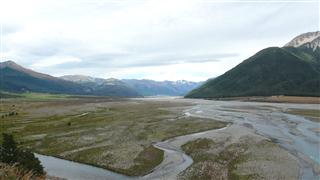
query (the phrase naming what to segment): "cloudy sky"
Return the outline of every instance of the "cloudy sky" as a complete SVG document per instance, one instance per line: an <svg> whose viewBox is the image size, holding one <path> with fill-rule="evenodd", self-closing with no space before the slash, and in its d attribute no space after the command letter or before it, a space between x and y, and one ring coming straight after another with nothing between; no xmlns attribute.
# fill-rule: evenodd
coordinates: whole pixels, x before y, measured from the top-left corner
<svg viewBox="0 0 320 180"><path fill-rule="evenodd" d="M23 0L19 1L13 0L8 1L0 0L0 20L2 28L2 34L1 38L3 51L0 61L12 60L24 66L38 71L56 76L71 74L81 74L105 78L130 78L164 80L175 80L182 79L198 81L203 80L220 75L261 49L271 46L282 46L297 35L306 32L319 30L319 0L217 0L118 0Z"/></svg>

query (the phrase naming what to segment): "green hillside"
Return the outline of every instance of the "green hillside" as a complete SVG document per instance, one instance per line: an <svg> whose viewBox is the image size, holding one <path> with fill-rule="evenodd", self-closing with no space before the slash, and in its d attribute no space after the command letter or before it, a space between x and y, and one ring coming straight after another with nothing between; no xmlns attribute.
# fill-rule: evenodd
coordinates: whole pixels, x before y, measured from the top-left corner
<svg viewBox="0 0 320 180"><path fill-rule="evenodd" d="M0 91L19 93L29 92L46 93L62 94L85 95L104 96L121 97L140 97L140 95L134 90L127 86L122 82L115 81L111 83L106 83L97 85L94 83L79 83L70 81L55 77L45 74L39 73L23 67L17 64L12 61L8 61L0 63ZM0 94L3 98L10 95Z"/></svg>
<svg viewBox="0 0 320 180"><path fill-rule="evenodd" d="M3 90L11 92L34 92L57 93L63 93L78 94L82 94L84 91L84 87L80 86L77 84L55 78L47 79L49 78L42 78L33 76L24 72L19 71L15 69L8 67L1 68L0 79L1 90Z"/></svg>
<svg viewBox="0 0 320 180"><path fill-rule="evenodd" d="M276 47L270 47L262 50L219 77L209 80L202 86L190 92L186 97L191 98L210 98L225 97L248 96L260 96L283 95L310 96L320 96L320 49L314 50L302 47L299 48L289 47L280 48Z"/></svg>

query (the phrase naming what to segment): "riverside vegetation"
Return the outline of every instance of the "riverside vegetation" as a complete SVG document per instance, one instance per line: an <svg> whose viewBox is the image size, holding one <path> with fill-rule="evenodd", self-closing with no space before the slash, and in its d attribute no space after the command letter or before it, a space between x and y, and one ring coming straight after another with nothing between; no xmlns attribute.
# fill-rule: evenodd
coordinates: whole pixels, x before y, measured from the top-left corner
<svg viewBox="0 0 320 180"><path fill-rule="evenodd" d="M1 146L0 147L0 179L36 179L34 178L40 179L44 179L44 171L42 166L39 160L35 157L33 153L27 150L18 148L16 143L12 135L7 134L3 133L2 136L3 137Z"/></svg>

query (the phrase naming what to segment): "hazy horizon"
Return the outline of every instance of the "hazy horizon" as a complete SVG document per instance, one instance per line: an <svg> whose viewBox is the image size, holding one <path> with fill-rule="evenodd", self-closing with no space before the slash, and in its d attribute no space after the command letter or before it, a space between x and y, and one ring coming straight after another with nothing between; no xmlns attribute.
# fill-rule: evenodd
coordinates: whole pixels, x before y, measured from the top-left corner
<svg viewBox="0 0 320 180"><path fill-rule="evenodd" d="M282 46L293 38L302 33L319 30L319 1L314 0L308 1L231 1L192 0L186 1L129 0L120 2L111 0L97 1L81 1L71 0L58 2L54 1L34 1L23 2L11 1L0 7L2 34L1 38L2 50L0 61L11 60L27 68L55 76L72 75L76 74L103 78L168 80L173 81L177 80L204 81L210 78L217 77L262 49L272 46Z"/></svg>

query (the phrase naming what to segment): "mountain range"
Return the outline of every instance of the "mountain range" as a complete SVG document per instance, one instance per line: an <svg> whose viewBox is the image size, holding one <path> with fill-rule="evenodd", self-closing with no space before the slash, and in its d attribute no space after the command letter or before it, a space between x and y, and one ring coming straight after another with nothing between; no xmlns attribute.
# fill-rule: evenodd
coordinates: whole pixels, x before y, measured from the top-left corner
<svg viewBox="0 0 320 180"><path fill-rule="evenodd" d="M57 93L67 94L84 95L106 96L117 97L131 97L154 96L160 95L177 96L182 96L194 88L200 85L198 82L184 81L185 80L177 81L164 81L142 80L130 79L120 80L112 78L106 79L80 75L68 75L60 77L55 77L28 69L21 66L12 61L6 61L1 63L0 64L0 91L14 92L18 93L25 92Z"/></svg>
<svg viewBox="0 0 320 180"><path fill-rule="evenodd" d="M60 77L60 78L67 81L79 84L80 85L86 87L91 87L86 91L90 94L99 96L103 96L124 97L137 97L142 96L141 94L134 89L128 86L128 85L121 81L117 79L111 78L107 79L90 77L91 76L77 75L67 75Z"/></svg>
<svg viewBox="0 0 320 180"><path fill-rule="evenodd" d="M56 77L34 71L23 67L12 61L7 61L0 63L0 92L15 92L17 93L26 92L56 93L82 95L109 96L116 97L135 97L165 95L176 96L184 96L190 98L214 98L244 96L264 96L281 95L304 96L320 96L320 31L306 33L299 35L282 47L269 47L258 52L222 75L218 77L209 79L205 82L194 82L182 80L178 81L157 81L144 79L140 80L134 79L124 79L120 80L112 78L106 79L80 75L69 75L60 77Z"/></svg>
<svg viewBox="0 0 320 180"><path fill-rule="evenodd" d="M19 65L12 61L6 61L1 63L0 64L0 90L4 91L13 92L32 92L55 93L78 94L86 94L87 88L78 84L71 82L45 74L36 72L25 68Z"/></svg>
<svg viewBox="0 0 320 180"><path fill-rule="evenodd" d="M144 96L155 96L160 95L179 96L183 96L185 95L193 89L198 87L204 82L195 82L183 80L173 81L157 81L145 79L140 80L134 79L122 79L123 83L124 82Z"/></svg>
<svg viewBox="0 0 320 180"><path fill-rule="evenodd" d="M264 96L281 95L304 96L320 96L320 31L302 34L296 37L291 41L287 43L284 47L270 47L262 50L257 53L217 78L206 81L203 85L187 94L186 97L191 98L216 98L225 97L248 96Z"/></svg>

